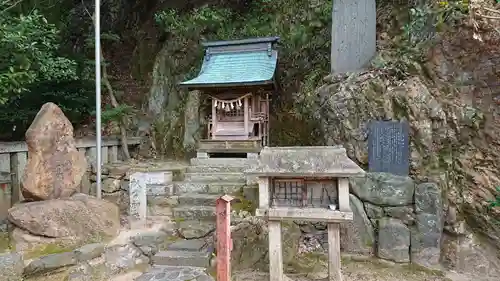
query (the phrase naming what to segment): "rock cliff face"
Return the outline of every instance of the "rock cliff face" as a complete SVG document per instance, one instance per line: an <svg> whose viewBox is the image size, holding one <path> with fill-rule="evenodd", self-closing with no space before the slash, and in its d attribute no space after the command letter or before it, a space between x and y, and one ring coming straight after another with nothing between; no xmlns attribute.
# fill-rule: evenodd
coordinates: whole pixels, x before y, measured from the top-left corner
<svg viewBox="0 0 500 281"><path fill-rule="evenodd" d="M350 157L366 167L368 162L367 149L368 121L373 120L406 120L410 123L411 176L418 182L436 182L444 197L445 231L453 235L464 235L465 222L475 230L486 236L498 246L500 242L500 210L488 208L489 202L497 194L496 187L500 185L500 180L498 176L500 153L500 138L497 133L500 128L499 110L496 101L500 93L495 93L494 83L498 83L499 72L492 64L492 52L500 53L500 41L498 36L489 36L487 42L481 43L473 41L471 31L465 28L456 37L444 38L429 53L429 62L423 67L425 75L401 77L397 78L384 70L371 70L355 74L325 77L325 84L318 89L317 113L327 145L340 144L345 146ZM427 213L423 206L423 216ZM464 53L470 56L465 60Z"/></svg>

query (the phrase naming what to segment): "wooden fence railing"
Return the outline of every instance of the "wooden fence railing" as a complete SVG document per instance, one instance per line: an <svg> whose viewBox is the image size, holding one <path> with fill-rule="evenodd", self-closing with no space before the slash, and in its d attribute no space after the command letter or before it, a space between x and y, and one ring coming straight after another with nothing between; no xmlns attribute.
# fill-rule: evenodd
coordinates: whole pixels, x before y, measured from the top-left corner
<svg viewBox="0 0 500 281"><path fill-rule="evenodd" d="M28 153L27 144L22 141L17 142L0 142L0 221L4 216L8 208L19 201L20 195L20 181L27 161ZM123 154L121 148L121 141L116 137L103 138L101 147L103 164L118 162L123 160ZM88 138L76 139L76 146L79 151L85 152L88 164L95 163L97 155L97 150L95 138ZM140 144L140 138L128 138L128 146L134 146Z"/></svg>

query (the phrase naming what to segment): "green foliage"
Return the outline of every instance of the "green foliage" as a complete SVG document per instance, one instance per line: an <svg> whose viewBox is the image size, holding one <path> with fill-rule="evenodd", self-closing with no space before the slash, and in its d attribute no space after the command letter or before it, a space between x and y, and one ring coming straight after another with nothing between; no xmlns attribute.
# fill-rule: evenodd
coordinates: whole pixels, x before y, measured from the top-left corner
<svg viewBox="0 0 500 281"><path fill-rule="evenodd" d="M432 3L411 8L409 12L410 20L403 28L406 37L411 43L416 44L420 41L426 40L426 34L432 33L434 29L439 31L449 25L455 24L459 20L467 13L469 1L463 0L454 0L452 1L442 1L438 3Z"/></svg>
<svg viewBox="0 0 500 281"><path fill-rule="evenodd" d="M89 121L92 111L95 107L94 90L94 84L90 81L77 81L55 82L48 81L30 85L25 91L14 97L12 97L4 104L0 106L0 122L2 125L0 128L0 139L5 141L14 140L20 140L24 139L24 133L31 123L43 104L47 102L54 102L61 108L67 117L74 125L78 125L86 121Z"/></svg>
<svg viewBox="0 0 500 281"><path fill-rule="evenodd" d="M157 22L171 39L168 44L168 52L171 56L168 77L173 80L172 85L179 81L193 77L199 69L203 54L199 42L206 40L231 40L257 37L280 36L279 53L279 75L281 86L287 92L283 92L275 99L276 109L280 116L271 128L279 132L293 122L293 128L300 128L300 133L295 132L290 135L283 133L273 136L273 141L277 143L298 144L315 143L312 120L308 115L309 110L305 97L313 95L315 89L323 77L329 73L330 44L330 24L332 1L308 0L287 1L283 0L253 0L242 12L220 7L204 6L184 13L174 10L167 10L156 14L155 18ZM179 92L178 88L172 86L170 93Z"/></svg>
<svg viewBox="0 0 500 281"><path fill-rule="evenodd" d="M490 201L490 207L492 208L496 207L500 207L500 187L498 187L496 188L497 194L494 200Z"/></svg>
<svg viewBox="0 0 500 281"><path fill-rule="evenodd" d="M126 118L129 117L135 112L133 107L129 105L124 104L120 104L119 106L115 108L111 106L107 105L103 111L101 113L101 119L103 123L112 122L121 122L122 118ZM94 117L95 115L95 110L93 113Z"/></svg>
<svg viewBox="0 0 500 281"><path fill-rule="evenodd" d="M0 4L0 10L4 11L0 17L0 103L5 103L10 97L14 97L27 90L33 83L45 81L54 81L58 82L77 79L77 64L72 60L64 57L58 56L57 52L59 47L58 29L53 25L48 23L46 19L35 10L28 15L21 15L9 14L8 9L6 12L6 4Z"/></svg>
<svg viewBox="0 0 500 281"><path fill-rule="evenodd" d="M372 63L374 67L388 70L392 75L398 79L403 79L410 75L423 74L423 70L421 65L425 62L426 56L426 51L433 44L435 35L439 32L453 26L468 13L468 1L462 0L453 0L451 1L442 1L437 3L433 1L419 6L409 8L408 16L406 23L402 27L402 33L396 36L386 48L382 48ZM408 9L406 6L404 10Z"/></svg>

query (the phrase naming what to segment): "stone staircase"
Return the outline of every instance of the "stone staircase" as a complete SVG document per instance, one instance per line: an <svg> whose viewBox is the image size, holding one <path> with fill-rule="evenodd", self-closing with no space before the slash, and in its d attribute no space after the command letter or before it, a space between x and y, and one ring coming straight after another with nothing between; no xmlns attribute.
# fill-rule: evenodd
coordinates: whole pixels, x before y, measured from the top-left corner
<svg viewBox="0 0 500 281"><path fill-rule="evenodd" d="M210 245L210 238L215 228L215 202L222 195L239 193L243 187L254 184L244 176L244 170L256 163L257 159L237 158L192 158L188 167L177 176L173 176L172 182L162 187L148 187L148 216L169 216L175 223L179 239L168 245L165 249L161 249L153 258L154 267L180 267L209 268L214 265L212 260L214 248Z"/></svg>

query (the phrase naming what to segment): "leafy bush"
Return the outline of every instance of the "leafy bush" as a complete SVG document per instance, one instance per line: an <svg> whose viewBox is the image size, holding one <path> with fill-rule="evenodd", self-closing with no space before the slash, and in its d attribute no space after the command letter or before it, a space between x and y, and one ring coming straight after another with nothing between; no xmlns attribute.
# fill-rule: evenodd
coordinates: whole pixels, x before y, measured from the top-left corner
<svg viewBox="0 0 500 281"><path fill-rule="evenodd" d="M0 122L2 125L0 128L0 139L7 141L24 139L24 134L43 104L47 102L53 102L58 105L73 124L75 126L89 120L95 107L94 90L94 86L93 82L80 81L52 82L48 81L35 84L31 86L20 94L10 99L4 104L0 106Z"/></svg>
<svg viewBox="0 0 500 281"><path fill-rule="evenodd" d="M5 6L9 4L0 4L0 11L3 11L0 17L0 103L5 103L8 99L26 91L31 84L44 81L56 81L77 80L77 66L75 61L64 57L58 56L57 51L59 47L58 29L53 24L49 24L45 18L35 10L26 16L9 13Z"/></svg>
<svg viewBox="0 0 500 281"><path fill-rule="evenodd" d="M79 80L80 73L77 62L73 59L61 55L59 51L61 41L58 28L53 24L48 23L45 17L36 10L32 10L26 15L19 13L19 9L13 8L16 3L5 1L0 4L0 121L3 125L0 129L0 139L8 141L24 139L25 132L42 105L47 102L54 102L60 107L72 123L76 125L88 120L95 105L94 100L94 84Z"/></svg>

